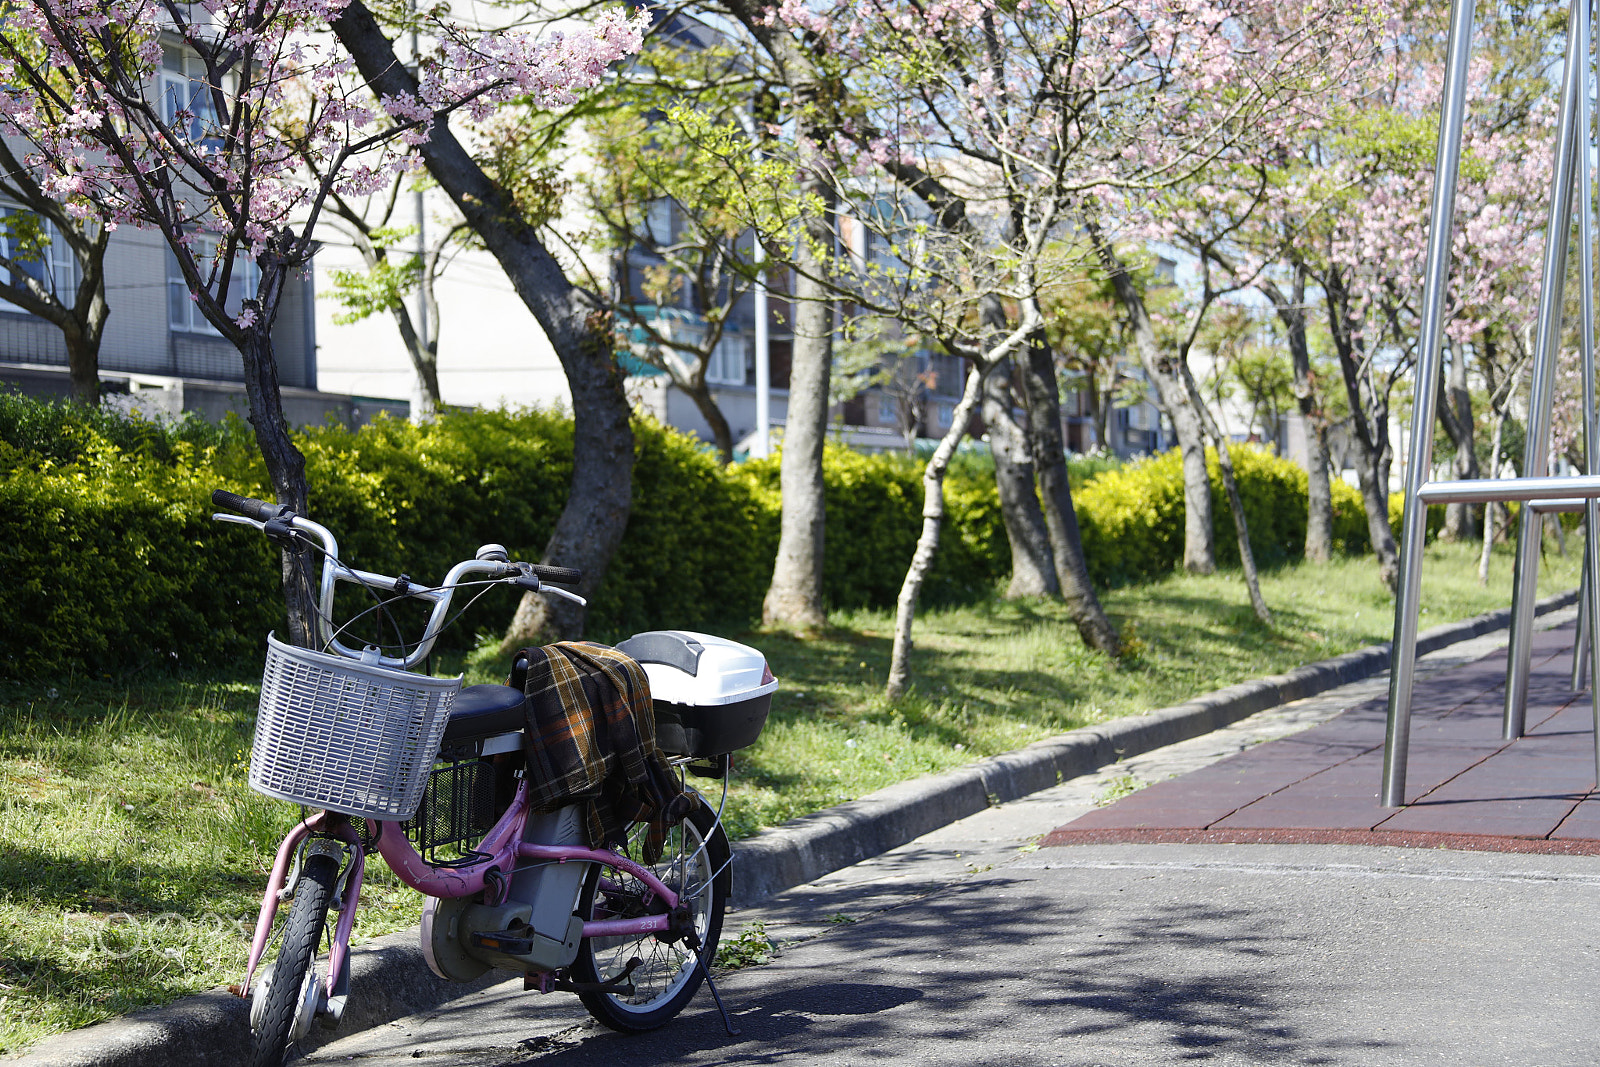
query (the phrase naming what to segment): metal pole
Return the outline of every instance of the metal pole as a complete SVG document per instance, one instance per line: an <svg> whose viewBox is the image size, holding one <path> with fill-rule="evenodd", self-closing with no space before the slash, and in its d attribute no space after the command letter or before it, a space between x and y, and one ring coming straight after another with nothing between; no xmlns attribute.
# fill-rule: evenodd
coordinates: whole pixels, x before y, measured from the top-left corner
<svg viewBox="0 0 1600 1067"><path fill-rule="evenodd" d="M1595 423L1596 411L1594 329L1594 247L1593 196L1589 160L1592 121L1589 92L1589 64L1591 12L1584 12L1580 49L1585 68L1579 95L1579 122L1574 133L1578 187L1581 192L1580 221L1581 254L1580 261L1582 334L1581 338L1585 467L1586 474L1600 473L1600 458ZM1596 654L1595 623L1600 620L1600 558L1597 531L1600 527L1600 505L1593 497L1586 502L1584 570L1579 603L1580 633L1588 637L1597 783L1600 782L1600 667L1593 663ZM1583 663L1583 640L1574 640L1574 671Z"/></svg>
<svg viewBox="0 0 1600 1067"><path fill-rule="evenodd" d="M1403 806L1420 598L1420 571L1426 526L1426 509L1415 496L1431 468L1431 447L1439 371L1444 302L1449 276L1451 236L1471 52L1474 0L1453 0L1425 270L1422 322L1409 463L1405 473L1406 489L1400 560L1400 586L1397 597L1382 792L1384 806Z"/></svg>
<svg viewBox="0 0 1600 1067"><path fill-rule="evenodd" d="M1564 294L1571 227L1581 91L1587 82L1588 56L1581 43L1587 38L1587 0L1572 0L1569 9L1569 26L1555 164L1549 204L1535 361L1529 404L1528 430L1522 476L1537 477L1547 473L1554 380L1563 319ZM1525 719L1539 560L1539 535L1542 519L1525 507L1519 517L1502 737L1511 741L1523 735Z"/></svg>
<svg viewBox="0 0 1600 1067"><path fill-rule="evenodd" d="M767 457L771 450L770 440L771 426L770 400L771 396L768 292L766 270L761 270L758 275L754 290L756 386L756 435L751 452L755 457Z"/></svg>
<svg viewBox="0 0 1600 1067"><path fill-rule="evenodd" d="M1589 556L1588 535L1586 528L1584 561L1581 575L1570 684L1574 692L1582 691L1587 682L1586 660L1589 622L1590 618L1588 584ZM1584 509L1587 524L1588 501L1584 501Z"/></svg>
<svg viewBox="0 0 1600 1067"><path fill-rule="evenodd" d="M766 458L771 452L769 297L767 270L759 270L753 287L756 390L755 436L750 453L754 457ZM751 159L759 166L763 158L759 133L752 114L742 107L736 107L735 112L751 143ZM752 230L752 251L759 258L765 255L760 234Z"/></svg>
<svg viewBox="0 0 1600 1067"><path fill-rule="evenodd" d="M1459 479L1427 483L1418 490L1417 498L1430 506L1439 504L1519 501L1530 503L1536 512L1559 510L1581 510L1581 505L1572 506L1572 501L1600 496L1600 476L1559 476L1475 479Z"/></svg>

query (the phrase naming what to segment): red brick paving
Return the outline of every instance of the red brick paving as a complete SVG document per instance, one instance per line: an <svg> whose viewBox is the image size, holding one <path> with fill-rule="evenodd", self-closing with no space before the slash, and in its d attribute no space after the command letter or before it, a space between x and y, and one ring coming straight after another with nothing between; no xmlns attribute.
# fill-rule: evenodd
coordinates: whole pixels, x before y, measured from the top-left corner
<svg viewBox="0 0 1600 1067"><path fill-rule="evenodd" d="M1570 689L1572 626L1536 633L1524 737L1512 743L1500 739L1505 651L1418 682L1414 699L1406 807L1392 810L1378 805L1386 706L1380 697L1303 732L1261 745L1178 778L1149 786L1053 831L1041 843L1048 846L1126 841L1350 843L1600 855L1600 793L1596 793L1592 706L1587 693Z"/></svg>

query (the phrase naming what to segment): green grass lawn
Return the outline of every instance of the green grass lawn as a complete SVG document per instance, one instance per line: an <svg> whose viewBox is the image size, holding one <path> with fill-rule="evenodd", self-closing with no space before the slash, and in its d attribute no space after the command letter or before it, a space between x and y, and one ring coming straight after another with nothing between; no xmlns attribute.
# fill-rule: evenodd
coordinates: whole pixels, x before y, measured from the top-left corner
<svg viewBox="0 0 1600 1067"><path fill-rule="evenodd" d="M0 1052L14 1051L44 1036L239 978L271 853L297 809L253 794L244 783L258 667L235 678L0 684ZM1228 684L1331 656L1390 637L1391 603L1369 558L1282 569L1264 577L1264 593L1277 618L1270 630L1253 619L1238 574L1174 578L1107 593L1106 606L1138 654L1119 664L1086 653L1059 604L999 601L929 612L917 622L914 693L891 705L880 696L889 656L892 616L882 612L838 613L825 635L806 641L781 632L740 636L765 651L782 685L762 740L738 757L729 821L736 837L916 775L938 771L1078 726L1161 707ZM1507 604L1510 557L1498 554L1490 589L1477 587L1474 549L1431 547L1424 582L1424 628ZM379 863L370 864L358 937L374 936L415 922L420 901ZM1577 561L1551 556L1544 571L1547 591L1576 584Z"/></svg>

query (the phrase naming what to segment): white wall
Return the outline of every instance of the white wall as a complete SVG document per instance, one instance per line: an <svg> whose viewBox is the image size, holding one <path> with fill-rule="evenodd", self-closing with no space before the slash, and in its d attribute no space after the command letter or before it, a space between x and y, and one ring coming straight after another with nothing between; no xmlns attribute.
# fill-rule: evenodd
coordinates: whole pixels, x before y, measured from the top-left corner
<svg viewBox="0 0 1600 1067"><path fill-rule="evenodd" d="M570 392L552 346L492 255L482 249L458 253L438 282L440 391L445 404L493 407L570 405ZM392 315L376 315L347 326L332 321L342 309L334 295L331 269L364 270L359 254L332 224L322 226L323 245L315 259L319 389L361 396L412 399L417 391L416 379ZM424 228L430 239L439 234L454 210L436 187L426 195ZM556 224L569 234L587 229L587 218L569 211ZM551 246L570 278L581 283L585 276L562 248ZM584 165L581 133L573 133L573 175ZM604 280L607 268L604 256L585 255L589 270ZM395 225L412 225L416 214L403 206L396 212Z"/></svg>
<svg viewBox="0 0 1600 1067"><path fill-rule="evenodd" d="M549 342L492 257L485 252L465 252L454 261L438 286L440 331L439 370L441 395L446 404L488 406L570 403L565 377ZM358 252L331 239L316 256L319 387L326 391L363 396L411 399L417 382L392 315L376 315L348 326L333 323L340 310L329 273L334 268L362 270Z"/></svg>

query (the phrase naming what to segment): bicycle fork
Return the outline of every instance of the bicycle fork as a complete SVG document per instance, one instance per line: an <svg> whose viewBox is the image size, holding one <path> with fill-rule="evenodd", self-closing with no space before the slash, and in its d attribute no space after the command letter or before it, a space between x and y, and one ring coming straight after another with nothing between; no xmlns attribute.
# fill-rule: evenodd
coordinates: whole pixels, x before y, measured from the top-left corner
<svg viewBox="0 0 1600 1067"><path fill-rule="evenodd" d="M290 869L303 843L307 846L306 860L321 852L341 863L342 877L338 880L333 904L339 912L332 939L328 967L316 1012L330 1029L338 1025L346 1006L349 988L349 942L355 921L364 874L364 849L355 828L346 817L330 819L326 811L316 813L295 826L280 844L262 901L244 980L238 991L241 997L250 997L255 975L270 939L279 905L292 894L294 887L290 882ZM345 855L351 857L345 870Z"/></svg>

